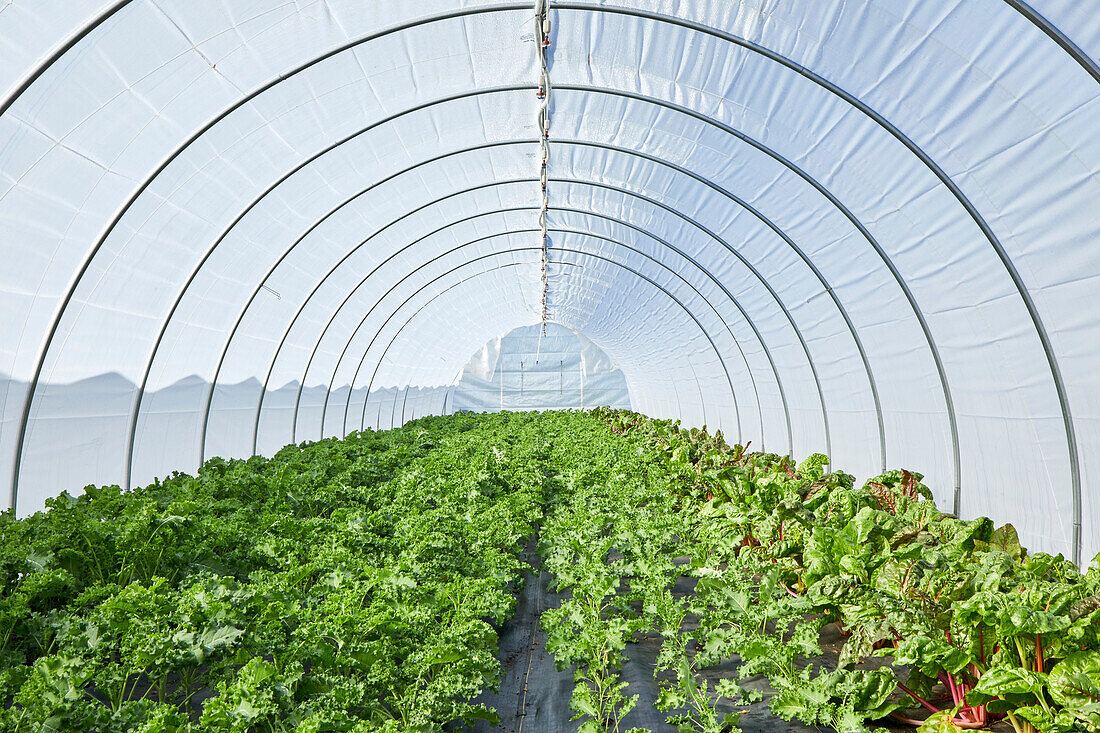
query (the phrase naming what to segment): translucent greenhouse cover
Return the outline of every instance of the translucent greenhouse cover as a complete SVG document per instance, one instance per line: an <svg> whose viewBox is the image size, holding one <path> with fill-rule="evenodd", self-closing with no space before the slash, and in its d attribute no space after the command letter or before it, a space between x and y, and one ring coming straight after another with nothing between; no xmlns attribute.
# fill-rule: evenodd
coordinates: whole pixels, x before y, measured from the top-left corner
<svg viewBox="0 0 1100 733"><path fill-rule="evenodd" d="M452 397L454 411L492 412L504 410L583 409L599 406L631 409L629 394L624 374L601 349L581 334L559 324L549 323L520 327L491 340L471 358L463 368Z"/></svg>
<svg viewBox="0 0 1100 733"><path fill-rule="evenodd" d="M1086 561L1100 550L1100 19L1095 0L606 0L521 3L469 0L9 0L0 7L0 490L20 515L39 509L47 497L91 483L138 485L216 455L268 454L282 445L452 410L447 398L466 360L492 338L545 320L581 333L621 367L634 409L719 429L752 447L802 456L819 450L862 480L888 466L921 470L943 508L1013 522L1030 546Z"/></svg>

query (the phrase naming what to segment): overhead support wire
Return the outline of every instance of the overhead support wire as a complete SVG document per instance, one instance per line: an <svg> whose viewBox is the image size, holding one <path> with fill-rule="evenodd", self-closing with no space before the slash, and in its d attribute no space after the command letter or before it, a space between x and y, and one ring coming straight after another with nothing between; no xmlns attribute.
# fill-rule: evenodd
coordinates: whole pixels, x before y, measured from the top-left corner
<svg viewBox="0 0 1100 733"><path fill-rule="evenodd" d="M550 0L535 0L535 36L540 69L536 95L540 102L537 120L540 137L541 161L539 178L541 187L541 206L538 218L538 223L541 237L540 244L541 252L540 275L541 284L540 307L540 318L541 322L540 339L545 334L546 324L549 319L548 302L549 249L548 244L547 218L549 207L548 170L550 155L550 117L551 87L549 71L549 60L551 41Z"/></svg>

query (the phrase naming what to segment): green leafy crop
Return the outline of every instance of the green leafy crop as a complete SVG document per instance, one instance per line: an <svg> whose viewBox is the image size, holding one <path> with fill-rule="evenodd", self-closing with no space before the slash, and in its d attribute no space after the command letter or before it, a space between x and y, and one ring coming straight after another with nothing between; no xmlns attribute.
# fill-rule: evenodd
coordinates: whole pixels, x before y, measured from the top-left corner
<svg viewBox="0 0 1100 733"><path fill-rule="evenodd" d="M0 514L0 732L437 732L499 717L477 697L502 681L496 634L511 617L529 566L521 558L533 540L564 601L541 616L549 650L574 680L570 708L583 733L626 732L639 707L652 703L681 733L722 733L737 730L742 710L764 698L775 715L849 733L891 722L934 733L1010 725L1017 733L1100 731L1100 565L1083 572L1060 556L1026 552L1014 528L942 514L919 473L891 470L860 485L818 453L802 461L728 444L722 435L624 411L600 409L588 412L469 415L418 419L400 429L288 446L271 458L211 459L193 476L178 473L128 493L116 487L89 487L77 498L64 493L30 518ZM646 697L622 675L633 644L646 638L660 644Z"/></svg>

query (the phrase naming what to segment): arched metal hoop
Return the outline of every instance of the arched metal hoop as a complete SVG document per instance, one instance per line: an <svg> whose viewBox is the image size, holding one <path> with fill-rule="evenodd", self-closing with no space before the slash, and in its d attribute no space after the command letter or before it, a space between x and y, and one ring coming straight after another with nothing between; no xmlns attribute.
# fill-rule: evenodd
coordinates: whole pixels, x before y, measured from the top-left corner
<svg viewBox="0 0 1100 733"><path fill-rule="evenodd" d="M401 216L385 225L342 257L318 283L303 301L279 342L267 370L261 391L261 396L257 406L253 435L253 454L257 451L256 437L264 399L269 387L275 363L290 332L305 308L324 282L358 249L368 245L371 240L397 223L431 206L456 196L490 187L528 182L535 183L537 179L513 179L482 184L457 191L429 202ZM626 196L637 198L672 213L729 249L729 245L694 220L689 218L660 202L640 194L603 183L564 178L552 178L552 182L561 182L607 189ZM621 220L614 220L628 226L633 226ZM594 212L583 212L589 214L600 216Z"/></svg>
<svg viewBox="0 0 1100 733"><path fill-rule="evenodd" d="M585 141L557 141L557 144L567 144L587 146L601 148L625 154L639 156L656 164L670 168L703 184L710 187L713 190L746 208L763 222L794 249L804 261L809 259L788 236L766 217L746 202L730 192L724 189L698 174L684 168L658 158L637 152L613 146ZM737 257L759 278L775 299L803 343L805 342L793 320L775 291L767 285L760 273L738 252L727 244L718 236L698 223L697 221L689 219L682 214L665 205L649 199L653 203L662 207L669 212L679 216L699 228L706 232L717 241L722 244ZM253 294L230 334L229 342L231 342L240 323L249 307L254 299L262 289L263 284L267 279L275 270L291 250L288 250L279 261L270 269L268 273L254 291ZM835 202L838 206L853 222L860 230L864 232L871 242L877 247L877 244L873 238L851 213L845 209L841 203L825 191L830 200ZM213 385L208 393L209 395L204 412L204 423L200 445L205 445L206 424L209 416L209 410L213 394ZM391 176L375 184L372 188L416 167L440 159L447 156L437 156L436 158L430 159ZM500 145L519 144L527 144L525 141L502 142L489 144L475 148L471 148L466 151L456 151L454 154L465 152L483 147L492 147ZM212 381L212 385L217 384L217 377L220 373L221 366L224 360L226 350L223 350L222 355L215 373L215 377ZM299 243L314 229L322 222L318 221L301 237L292 245L291 249ZM346 204L365 193L364 191L341 204L341 206L329 212L326 217L330 215ZM802 172L802 177L810 179L818 190L823 190L822 186L811 178L806 174ZM884 433L881 426L881 413L879 410L878 415L880 427L880 439L884 441ZM829 286L823 282L825 289L836 299L835 294ZM132 419L132 431L136 425L136 414ZM880 248L876 249L887 260L889 259ZM813 366L811 358L811 369L816 373L816 367ZM900 280L900 275L897 275L900 284L904 287L903 281ZM855 336L858 345L861 346L857 336ZM869 372L869 367L865 360L865 365ZM935 348L934 342L930 345ZM790 433L788 430L788 436L790 440ZM839 300L834 301L839 305ZM873 394L875 394L874 388L872 388ZM782 387L780 384L780 389L782 393ZM817 270L811 265L812 269Z"/></svg>
<svg viewBox="0 0 1100 733"><path fill-rule="evenodd" d="M127 470L125 485L129 487L137 422L151 369L168 324L190 285L213 252L243 218L269 194L282 183L314 161L366 132L409 113L447 102L483 94L528 90L522 86L509 86L452 95L405 110L378 121L331 144L302 162L283 175L258 196L231 222L196 266L174 302L162 324L143 374L129 423ZM814 273L839 310L857 346L870 385L879 432L881 468L886 468L886 441L881 406L876 383L864 347L846 311L818 268L796 243L768 218L743 199L706 181L714 189L751 213L786 242ZM774 151L731 127L688 109L663 100L629 92L563 84L560 89L619 96L661 106L692 117L730 134L760 150L793 171L821 192L863 231L853 215L825 190L823 186L795 165ZM824 399L816 366L803 336L781 298L748 260L714 233L704 229L711 237L724 246L750 269L776 302L794 331L805 353L817 387L824 415ZM667 206L654 202L698 228L698 222ZM826 425L826 449L831 455L831 435ZM887 256L871 238L872 245L882 258ZM676 169L699 180L703 178L678 167ZM794 444L788 419L788 444ZM650 156L649 160L660 163L665 162ZM201 442L205 446L205 426Z"/></svg>
<svg viewBox="0 0 1100 733"><path fill-rule="evenodd" d="M1061 370L1046 328L1030 293L1007 251L986 220L957 184L927 152L882 115L860 99L822 76L784 56L761 45L718 29L667 15L634 9L617 8L562 1L555 3L555 9L614 13L682 27L721 39L763 56L797 73L846 102L883 128L915 155L948 189L978 226L994 250L1012 281L1029 314L1033 326L1038 336L1053 379L1062 415L1066 437L1073 497L1073 524L1072 557L1074 564L1080 564L1081 540L1081 482L1078 449L1070 406ZM947 389L948 411L952 417L953 441L957 447L957 427L954 420L954 407ZM956 447L956 474L961 473L960 458ZM960 488L957 481L955 504L958 510ZM937 352L937 367L943 374L943 368Z"/></svg>
<svg viewBox="0 0 1100 733"><path fill-rule="evenodd" d="M477 150L510 145L530 144L530 141L499 141L484 144L427 159L389 176L347 199L318 220L287 249L254 290L231 331L215 371L203 412L204 420L200 438L200 450L204 451L213 391L218 379L228 349L244 316L268 279L291 251L325 220L345 206L379 185L423 165L454 155ZM656 157L620 147L588 141L556 140L557 145L566 144L598 148L643 158L655 164L669 168L705 185L734 202L746 207L763 221L770 224L769 220L741 199L708 179L682 167ZM698 227L706 231L717 241L721 242L759 278L763 281L762 275L737 251L697 222L692 222ZM774 290L762 282L776 300L779 306L793 326L793 319ZM775 225L771 223L771 227L784 241L793 246L792 240L781 232ZM830 195L830 200L835 201L843 210L843 205ZM866 233L865 228L855 220L858 227ZM205 458L204 452L200 456L200 460ZM874 241L868 232L869 241ZM854 219L849 211L848 216ZM781 396L783 391L780 384ZM666 210L673 211L666 206ZM881 427L881 413L879 417ZM934 342L930 345L934 348Z"/></svg>
<svg viewBox="0 0 1100 733"><path fill-rule="evenodd" d="M378 306L402 283L418 271L449 255L473 245L501 237L519 234L537 234L540 229L521 229L507 231L481 237L452 248L431 258L413 269L383 293L365 314L349 337L334 366L332 376L329 380L325 401L322 410L321 422L322 438L327 413L329 398L333 391L337 374L347 352L358 333ZM680 273L642 251L628 245L618 240L593 234L588 232L550 227L547 231L568 234L573 234L603 241L635 253L649 260L683 282L704 301L728 332L732 341L741 350L737 339L721 314L706 296L702 294L694 284ZM714 348L728 381L735 411L738 403L735 388L721 353L707 330L691 311L690 314ZM338 316L353 294L375 274L386 262L383 262L369 273L353 289L336 310L326 326L326 330ZM299 384L292 430L292 439L296 441L298 406L301 401L303 378ZM466 220L472 220L483 216L520 211L538 211L534 208L524 207L515 209L506 209L494 212L488 212L470 217ZM315 342L304 374L308 374L309 367L322 342L323 336ZM672 250L683 257L702 272L707 273L697 262L676 248L669 245ZM391 255L387 262L397 255L431 236L434 232L413 242ZM342 425L347 426L351 392L344 408ZM746 369L751 375L751 368L745 358ZM356 381L359 371L357 367L352 383ZM730 296L733 303L740 309L740 304ZM551 246L549 250L553 251L559 249ZM662 239L652 238L664 244ZM762 343L763 348L768 348Z"/></svg>
<svg viewBox="0 0 1100 733"><path fill-rule="evenodd" d="M298 381L298 393L296 399L296 406L300 403L302 392L314 359L329 329L351 298L381 269L400 255L455 225L479 219L487 216L537 210L530 207L512 207L482 212L450 222L429 232L406 244L379 263L358 282L336 308L314 343L301 377ZM736 298L726 289L722 283L696 261L678 248L630 223L608 216L587 211L571 210L622 225L630 228L652 239L688 260L696 268L718 286L739 311L748 324L752 326L751 319ZM738 340L721 315L708 300L699 293L714 311L737 347L745 364L747 372L755 390L755 381L751 368ZM325 274L300 308L300 312L322 284L347 260L346 256ZM396 222L392 222L361 242L348 253L353 252L367 246L374 237ZM254 451L258 440L258 428L262 406L262 395L258 405L253 439ZM284 333L278 348L272 358L272 366L277 360L281 347L293 326L293 320ZM739 440L741 433L741 426L737 396L735 391L733 397ZM297 410L296 408L292 438L296 441ZM764 353L770 353L766 342L759 340ZM686 282L698 293L698 290L679 273L673 273ZM755 397L759 411L762 407L758 392ZM778 383L781 387L777 370L773 371ZM763 434L762 410L761 412L761 436ZM334 386L330 380L329 392ZM785 412L787 416L789 429L789 414ZM327 400L323 412L327 410ZM771 362L773 370L775 362ZM341 362L344 354L340 355ZM481 242L484 238L475 241ZM345 349L350 345L350 340Z"/></svg>
<svg viewBox="0 0 1100 733"><path fill-rule="evenodd" d="M245 314L261 290L264 284L294 247L301 243L310 232L326 219L347 204L355 200L376 186L421 165L453 155L478 149L517 144L530 144L526 141L501 141L478 146L430 159L391 176L363 191L356 194L328 212L324 217L316 222L300 237L294 243L274 265L254 291L232 330L215 372L204 411L204 424L200 441L201 445L205 446L206 424L208 420L213 391L213 385L217 383L225 355ZM799 254L804 261L809 259L787 235L765 216L745 201L706 178L683 167L644 153L615 146L587 141L563 140L556 140L554 144L564 144L593 147L642 158L655 164L669 168L708 187L748 210L764 223ZM804 346L805 341L790 314L775 291L768 285L762 275L738 251L697 221L689 218L669 207L654 200L638 195L643 198L682 218L706 233L729 250L733 254L758 278L773 297ZM815 189L823 191L827 196L864 235L890 268L903 291L908 290L904 280L875 239L844 205L807 174L801 173L802 177L812 181ZM872 384L872 393L876 400L876 408L880 431L880 440L882 444L883 463L885 463L885 439L881 413L877 400L877 391L873 385L873 377L868 376ZM846 321L852 331L864 360L865 367L870 375L870 368L854 327L841 307ZM938 357L938 351L925 322L924 334L935 357ZM839 300L820 274L816 267L810 266L822 279L823 285L839 306ZM918 322L923 322L923 316L910 293L910 303L917 314ZM948 400L949 416L954 417L952 403ZM948 389L941 368L941 385ZM956 455L958 451L957 438L952 442ZM810 358L811 370L816 374L816 368ZM788 438L790 443L791 436L788 422ZM780 392L784 392L781 384L779 384ZM270 373L265 381L270 378Z"/></svg>
<svg viewBox="0 0 1100 733"><path fill-rule="evenodd" d="M604 90L596 88L574 87L576 90L591 93L617 94L622 96L658 104L694 117L726 131L738 138L748 142L783 164L801 177L826 196L864 235L891 269L903 290L907 287L900 275L893 267L888 257L870 234L846 207L818 182L792 163L770 149L728 126L700 115L684 108L657 99L644 97L636 94ZM671 168L708 186L749 211L782 238L818 276L825 289L839 306L839 301L820 273L805 254L788 236L766 217L742 199L692 171L655 157L612 146L604 146L594 143L578 141L571 141L575 144L584 144L596 147L601 147L623 153L639 155L654 163ZM132 456L138 415L149 373L159 345L167 327L167 318L158 335L156 344L143 374L142 384L137 397L130 421L130 433L128 444L127 472L132 464ZM862 344L849 321L848 323L855 339L864 362L872 389L872 395L876 403L876 416L879 423L880 445L883 467L885 467L885 434L877 391ZM707 231L710 235L725 246L749 268L766 287L781 309L805 348L805 341L789 313L776 292L767 283L764 279L742 255L711 232ZM232 229L270 190L274 190L281 182L300 169L305 167L306 163L303 163L278 181L262 194L243 212L232 222L215 243L214 248L225 238ZM198 266L178 296L172 308L172 314L181 300L184 293L198 272ZM358 136L359 133L355 133L319 153L314 159L333 149L344 142ZM484 90L478 93L491 93L505 91L518 91L524 87L507 87L498 89ZM474 95L470 93L451 96L439 101L439 103ZM208 416L209 406L213 396L213 386L211 386L204 415ZM199 445L205 446L206 422L205 417ZM938 363L938 353L934 341L929 340L929 345ZM403 112L376 123L367 129L371 129L376 126L400 116ZM688 218L670 207L664 206L666 210L683 218ZM953 421L954 411L948 398L949 417ZM217 376L220 372L221 362L220 361L212 385L217 383ZM199 265L200 268L213 251L212 247ZM262 289L262 285L256 289L249 304ZM816 368L811 359L810 364L816 378ZM958 451L957 440L953 440L956 456ZM791 442L790 426L788 421L788 442ZM947 386L941 370L941 383ZM848 321L846 311L841 307L842 314ZM930 334L925 327L926 338L930 339ZM419 106L413 109L422 109L430 104ZM922 320L923 316L918 311L918 321ZM696 226L700 226L695 220L689 220ZM911 304L916 307L914 299L910 298ZM129 486L129 474L126 481ZM571 88L563 85L563 89ZM274 271L273 267L268 276ZM780 384L781 395L783 390Z"/></svg>
<svg viewBox="0 0 1100 733"><path fill-rule="evenodd" d="M457 265L420 286L398 306L392 310L384 323L379 328L364 352L349 389L349 400L355 389L355 382L359 371L363 365L366 354L382 331L389 322L410 300L442 278L456 271L479 261L494 257L522 252L541 252L541 247L528 246L494 251L478 257L465 260ZM662 286L641 273L623 264L597 254L580 250L554 247L554 251L564 251L573 252L597 259L630 272L639 278L651 284L681 308L685 313L698 327L710 344L716 356L725 370L723 358L708 333L691 310L686 307L679 299ZM489 238L511 235L518 233L514 231L493 235ZM480 240L475 240L462 245L456 249L473 244ZM368 397L373 384L374 373L368 388ZM364 399L364 414L361 421L365 423L365 407L368 400ZM726 372L727 378L732 393L732 381ZM428 263L417 268L418 271ZM701 406L704 411L706 406ZM393 288L386 293L392 292Z"/></svg>
<svg viewBox="0 0 1100 733"><path fill-rule="evenodd" d="M1041 30L1057 44L1092 76L1100 84L1100 65L1086 52L1076 44L1056 26L1024 0L1003 0Z"/></svg>
<svg viewBox="0 0 1100 733"><path fill-rule="evenodd" d="M682 309L697 326L710 343L715 352L716 356L725 368L721 355L706 330L694 315L695 314L665 288L641 273L628 266L603 256L594 253L562 247L553 247L553 251L574 253L602 261L630 272L640 279L645 281L662 292ZM351 395L354 391L358 374L361 369L372 346L391 319L414 297L437 280L453 271L483 258L520 251L536 251L541 252L541 247L525 247L503 250L468 260L420 287L396 308L392 310L386 320L376 331L370 342L364 351L349 387L349 405ZM375 367L367 387L367 395L364 401L363 414L361 418L361 430L365 420L365 410L377 371L381 364L380 360ZM705 422L705 405L700 405L704 411ZM513 234L518 232L508 232Z"/></svg>
<svg viewBox="0 0 1100 733"><path fill-rule="evenodd" d="M122 9L130 4L133 0L118 0L115 4L96 16L94 20L82 27L51 53L46 60L38 65L31 74L27 75L0 106L0 116L5 114L24 92L28 90L43 74L81 41ZM1003 0L1006 4L1020 13L1048 36L1100 83L1100 66L1085 52L1047 19L1022 0ZM512 5L501 9L516 9Z"/></svg>
<svg viewBox="0 0 1100 733"><path fill-rule="evenodd" d="M735 129L679 105L634 93L575 85L559 85L558 90L572 90L621 96L655 104L689 115L729 133L768 155L796 173L824 195L846 215L869 240L884 261L889 259L862 225L856 221L854 215L848 210L818 182L791 162L766 146ZM814 273L841 313L856 344L868 378L876 410L880 441L881 465L885 470L886 464L885 434L880 401L876 385L866 352L856 330L840 300L817 267L791 239L771 221L741 199L726 191L719 191L747 209L785 240ZM788 320L793 321L784 306L780 303ZM314 159L334 148L335 144L320 153ZM956 458L958 453L957 440L953 441ZM673 213L687 219L681 213L665 207ZM900 277L895 269L891 268L896 280ZM510 91L509 87L488 91ZM958 486L958 471L956 471L955 485ZM816 368L811 360L811 369L816 373ZM796 326L795 330L801 340L801 334ZM699 226L694 220L689 220L693 225ZM779 300L777 295L772 291L773 297ZM952 403L947 399L948 407ZM355 137L357 133L348 138Z"/></svg>

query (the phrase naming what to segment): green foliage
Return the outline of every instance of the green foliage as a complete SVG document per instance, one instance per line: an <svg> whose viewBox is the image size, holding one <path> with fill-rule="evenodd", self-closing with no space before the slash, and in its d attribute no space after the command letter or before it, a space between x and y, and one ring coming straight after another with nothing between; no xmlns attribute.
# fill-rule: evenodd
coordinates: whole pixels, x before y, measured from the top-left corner
<svg viewBox="0 0 1100 733"><path fill-rule="evenodd" d="M678 671L661 696L663 705L688 707L703 666L736 656L740 660L739 679L764 673L772 686L771 710L782 716L853 732L888 715L908 719L907 709L919 705L934 714L921 726L924 731L962 730L985 726L1004 716L1018 733L1096 730L1100 723L1100 592L1100 567L1095 564L1084 574L1060 556L1028 555L1011 524L997 528L986 518L966 522L938 511L920 474L902 470L885 472L856 489L851 475L827 472L828 458L816 453L796 467L788 457L752 452L676 424L612 410L597 411L618 434L640 436L665 462L676 479L672 492L682 500L677 510L698 522L685 521L681 536L688 539L675 552L692 557L690 572L699 578L695 595L684 603L700 620L690 645L678 644L677 607L665 596L654 628L665 636L668 668ZM846 638L835 667L821 664L820 633L832 621ZM683 730L713 730L715 718L697 710L676 720Z"/></svg>
<svg viewBox="0 0 1100 733"><path fill-rule="evenodd" d="M49 510L21 520L0 514L0 731L441 731L448 722L494 717L491 711L469 701L499 681L495 626L509 617L525 565L517 557L543 512L549 463L548 429L609 432L584 416L555 415L537 423L528 416L426 418L389 433L368 432L285 448L271 459L209 460L194 477L180 473L129 493L114 487L88 487L80 497L64 495L49 502Z"/></svg>
<svg viewBox="0 0 1100 733"><path fill-rule="evenodd" d="M1084 573L1060 556L1026 553L1013 527L943 515L917 472L889 471L860 485L818 453L802 461L728 445L722 435L628 412L601 411L424 418L395 431L363 433L284 448L271 458L208 461L194 477L180 473L131 492L99 486L51 500L48 510L22 520L0 513L0 731L170 731L436 732L497 714L472 700L501 681L496 631L511 615L527 566L519 557L531 539L566 599L541 619L557 664L575 675L571 707L584 733L620 731L639 700L621 675L630 643L658 636L657 706L681 733L721 733L738 729L738 707L760 700L759 677L774 714L841 731L863 731L891 715L934 733L982 728L1004 718L1019 733L1100 730L1100 564ZM826 632L844 639L838 655L823 653Z"/></svg>

